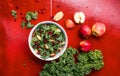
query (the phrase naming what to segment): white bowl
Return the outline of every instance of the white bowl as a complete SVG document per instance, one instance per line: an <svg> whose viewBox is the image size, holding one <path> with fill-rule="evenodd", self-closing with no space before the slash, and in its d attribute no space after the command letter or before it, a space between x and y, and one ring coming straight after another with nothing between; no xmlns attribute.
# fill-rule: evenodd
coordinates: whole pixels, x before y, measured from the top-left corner
<svg viewBox="0 0 120 76"><path fill-rule="evenodd" d="M49 61L54 60L58 58L60 57L58 56L61 56L65 51L67 47L68 42L68 38L66 33L63 27L61 27L61 25L55 22L51 21L42 21L44 22L39 22L38 24L34 26L30 32L28 39L29 49L30 47L30 49L33 54L34 55L38 58L42 60L44 60ZM32 35L35 29L41 24L45 24L46 23L50 23L54 24L60 28L63 32L65 36L65 45L64 45L62 50L53 57L50 57L46 59L44 59L38 54L37 54L31 45L31 43Z"/></svg>

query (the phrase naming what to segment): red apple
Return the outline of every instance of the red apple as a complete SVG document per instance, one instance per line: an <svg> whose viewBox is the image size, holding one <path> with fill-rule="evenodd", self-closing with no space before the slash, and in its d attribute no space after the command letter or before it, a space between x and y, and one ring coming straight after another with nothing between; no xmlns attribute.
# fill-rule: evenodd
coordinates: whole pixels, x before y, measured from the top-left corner
<svg viewBox="0 0 120 76"><path fill-rule="evenodd" d="M73 21L69 19L67 19L65 23L66 28L71 29L75 27L75 25Z"/></svg>
<svg viewBox="0 0 120 76"><path fill-rule="evenodd" d="M86 41L81 41L79 44L80 50L84 52L89 52L91 48L91 43L90 42L85 40Z"/></svg>
<svg viewBox="0 0 120 76"><path fill-rule="evenodd" d="M92 26L92 34L96 37L100 37L104 35L106 31L106 27L105 24L98 22L96 23Z"/></svg>
<svg viewBox="0 0 120 76"><path fill-rule="evenodd" d="M82 25L80 29L80 34L82 37L87 38L91 35L91 28L87 25Z"/></svg>

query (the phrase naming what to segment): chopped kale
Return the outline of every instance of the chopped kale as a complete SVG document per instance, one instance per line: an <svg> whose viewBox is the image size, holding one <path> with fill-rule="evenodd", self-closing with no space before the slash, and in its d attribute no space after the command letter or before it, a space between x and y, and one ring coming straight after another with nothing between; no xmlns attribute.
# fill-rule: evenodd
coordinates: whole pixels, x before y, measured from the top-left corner
<svg viewBox="0 0 120 76"><path fill-rule="evenodd" d="M44 65L46 66L44 66L42 71L40 72L40 76L84 76L90 74L92 71L92 69L97 70L103 69L102 68L104 65L102 52L100 50L96 50L92 51L92 49L90 52L86 53L83 52L79 54L78 55L76 62L75 61L74 55L77 54L77 50L73 48L69 47L70 48L67 48L66 52L60 57L58 61L50 61L52 62Z"/></svg>
<svg viewBox="0 0 120 76"><path fill-rule="evenodd" d="M31 22L27 22L26 27L27 28L31 28L35 25L31 24Z"/></svg>
<svg viewBox="0 0 120 76"><path fill-rule="evenodd" d="M17 16L17 11L13 10L11 10L11 14L16 20Z"/></svg>
<svg viewBox="0 0 120 76"><path fill-rule="evenodd" d="M34 20L38 19L38 12L37 11L33 12L30 11L26 13L25 17L27 21L31 21L32 19L36 19Z"/></svg>
<svg viewBox="0 0 120 76"><path fill-rule="evenodd" d="M29 11L26 13L24 18L25 18L25 21L24 21L21 23L21 26L23 28L25 27L25 28L32 28L34 25L31 23L31 20L35 20L38 19L38 12L36 11L35 12ZM16 20L17 17L17 11L14 10L11 10L11 14L14 18ZM23 18L23 17L22 17ZM23 19L22 20L23 20Z"/></svg>
<svg viewBox="0 0 120 76"><path fill-rule="evenodd" d="M21 25L22 28L24 28L26 24L26 22L22 22Z"/></svg>

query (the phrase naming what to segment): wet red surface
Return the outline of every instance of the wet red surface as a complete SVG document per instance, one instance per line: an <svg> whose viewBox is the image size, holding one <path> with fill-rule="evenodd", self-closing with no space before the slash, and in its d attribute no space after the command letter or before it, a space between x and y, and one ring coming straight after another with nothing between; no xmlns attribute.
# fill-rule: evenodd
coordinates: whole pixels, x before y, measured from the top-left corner
<svg viewBox="0 0 120 76"><path fill-rule="evenodd" d="M105 65L103 69L99 71L94 71L88 76L120 76L120 49L120 22L120 8L119 10L120 5L120 1L118 0L53 0L52 7L53 7L52 11L52 15L50 11L51 7L50 0L1 0L0 3L0 76L39 76L39 73L46 62L38 59L35 57L33 55L30 51L27 40L28 38L29 33L31 29L23 29L19 26L22 21L24 16L27 11L35 11L35 10L39 11L39 16L38 20L32 21L33 24L36 24L41 21L47 20L51 20L51 16L53 16L56 12L61 11L65 12L64 13L64 17L57 23L61 24L66 31L69 39L69 43L68 46L71 46L75 48L79 48L78 47L79 42L83 40L79 36L79 32L80 24L76 24L76 27L72 30L70 30L66 29L64 24L65 20L69 18L73 20L73 14L78 11L82 11L85 12L86 16L86 20L84 24L91 26L96 22L101 22L106 24L107 30L106 34L101 38L96 39L96 38L91 37L88 39L92 44L92 49L101 49L103 53ZM18 11L18 17L16 21L15 22L13 18L11 15L11 10L13 9L17 11Z"/></svg>

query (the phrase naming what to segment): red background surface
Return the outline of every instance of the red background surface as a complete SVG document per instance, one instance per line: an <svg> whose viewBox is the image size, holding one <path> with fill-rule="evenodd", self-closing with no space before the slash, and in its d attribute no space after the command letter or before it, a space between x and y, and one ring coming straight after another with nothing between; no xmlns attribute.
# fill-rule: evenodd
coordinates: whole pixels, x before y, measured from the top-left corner
<svg viewBox="0 0 120 76"><path fill-rule="evenodd" d="M40 10L39 16L39 20L32 21L33 24L36 24L41 21L47 20L51 20L51 15L50 11L51 9L50 5L50 0L0 0L0 76L38 76L40 71L42 70L42 68L46 62L38 59L34 57L30 50L28 46L28 36L31 29L22 29L20 26L21 21L22 23L22 19L27 11L31 11ZM77 24L75 28L72 30L67 30L64 24L65 20L69 18L73 20L73 14L78 11L83 11L86 15L86 20L84 24L91 26L96 22L101 22L106 24L107 30L106 34L101 38L96 39L96 38L91 37L88 39L91 43L92 45L92 49L101 49L103 53L105 65L103 69L99 71L95 71L90 74L89 76L120 76L120 1L118 0L53 0L52 7L52 15L53 15L59 11L63 11L64 13L64 17L57 23L61 24L66 31L69 39L69 43L68 46L71 46L75 48L79 48L78 47L79 42L83 40L79 37L79 33L78 31L81 25ZM11 15L11 10L13 9L17 11L18 11L18 17L15 23L14 19ZM42 9L47 8L46 11Z"/></svg>

